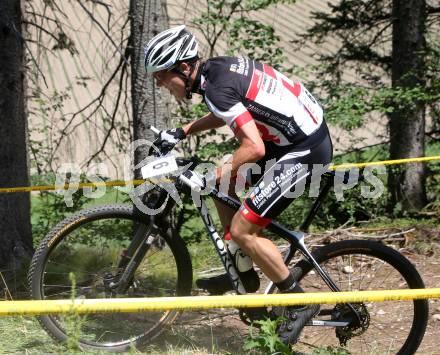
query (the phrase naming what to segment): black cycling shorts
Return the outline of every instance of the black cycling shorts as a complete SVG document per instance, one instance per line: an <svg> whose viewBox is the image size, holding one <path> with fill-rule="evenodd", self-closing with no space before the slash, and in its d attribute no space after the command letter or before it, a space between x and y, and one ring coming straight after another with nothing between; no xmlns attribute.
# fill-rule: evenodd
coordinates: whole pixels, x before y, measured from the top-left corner
<svg viewBox="0 0 440 355"><path fill-rule="evenodd" d="M257 162L252 174L248 169L248 180L253 187L246 197L240 209L241 215L252 223L260 226L265 227L277 216L297 197L303 193L305 188L309 185L313 177L319 176L327 170L327 165L332 161L332 143L329 134L317 145L309 149L299 149L275 147L266 146L266 156L261 160Z"/></svg>

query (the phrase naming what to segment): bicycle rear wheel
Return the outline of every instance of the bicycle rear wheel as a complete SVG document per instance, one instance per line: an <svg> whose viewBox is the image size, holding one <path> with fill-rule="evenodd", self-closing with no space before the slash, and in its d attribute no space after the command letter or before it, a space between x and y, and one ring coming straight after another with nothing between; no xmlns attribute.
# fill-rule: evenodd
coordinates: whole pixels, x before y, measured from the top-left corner
<svg viewBox="0 0 440 355"><path fill-rule="evenodd" d="M338 348L342 345L337 334L346 342L344 348L353 354L413 354L419 346L423 338L428 320L428 304L425 299L415 301L396 301L380 303L367 303L353 304L363 317L362 325L340 328L338 332L332 327L310 326L305 328L301 336L301 342L294 348L299 350L330 346ZM342 291L381 290L393 289L424 288L424 283L414 266L403 256L393 249L377 242L361 240L349 240L332 243L315 251L314 256L317 261L326 271ZM307 292L329 291L328 287L307 261L301 260L295 266L295 270L298 274L301 287ZM332 315L333 320L349 316L350 312L346 305L322 305L320 314L326 313Z"/></svg>
<svg viewBox="0 0 440 355"><path fill-rule="evenodd" d="M109 289L109 282L117 278L119 262L138 227L148 229L149 218L135 211L131 205L108 205L93 208L77 213L61 222L42 240L32 260L29 279L33 299L70 299L72 296L79 299L88 298L107 298L179 296L189 295L192 287L192 268L189 253L182 239L168 231L155 235L155 240L135 272L134 278L125 294L116 294ZM140 313L115 313L89 314L81 317L79 341L81 347L111 351L122 351L149 341L161 333L165 326L171 324L180 313L176 311L159 311ZM48 316L39 317L40 324L55 339L63 342L67 341L72 320L65 316ZM74 277L76 286L72 292L71 273Z"/></svg>

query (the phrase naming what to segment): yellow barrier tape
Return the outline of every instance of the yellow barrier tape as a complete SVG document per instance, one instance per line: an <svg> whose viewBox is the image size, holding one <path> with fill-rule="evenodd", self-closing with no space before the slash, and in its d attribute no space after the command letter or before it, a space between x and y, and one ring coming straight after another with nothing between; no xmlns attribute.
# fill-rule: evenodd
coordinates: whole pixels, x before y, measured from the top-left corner
<svg viewBox="0 0 440 355"><path fill-rule="evenodd" d="M352 167L361 168L371 166L386 165L390 165L405 164L412 163L429 161L440 160L440 156L432 156L430 157L408 158L402 159L371 162L357 163L349 163L337 165L333 165L328 169L332 170L354 168Z"/></svg>
<svg viewBox="0 0 440 355"><path fill-rule="evenodd" d="M90 188L102 186L107 186L111 187L118 186L135 186L143 184L147 180L133 180L129 181L119 181L97 182L57 185L42 185L38 186L22 187L0 188L0 193L14 193L21 192L44 191L48 191L61 190ZM329 170L338 170L353 168L361 168L370 166L387 165L393 165L420 162L440 160L440 156L433 156L429 157L409 158L402 159L359 163L350 163L330 166Z"/></svg>
<svg viewBox="0 0 440 355"><path fill-rule="evenodd" d="M322 304L373 302L435 298L440 298L440 287L431 289L416 289L368 291L334 292L297 294L273 294L269 295L253 294L249 295L178 297L137 298L105 299L63 300L4 301L0 303L0 316L56 314L68 313L74 311L78 313L103 313L126 312L139 312L163 310L194 310L218 308L243 308L313 304Z"/></svg>
<svg viewBox="0 0 440 355"><path fill-rule="evenodd" d="M103 186L136 186L141 184L145 182L145 180L138 180L122 181L117 180L117 181L100 182L80 183L76 183L60 185L45 185L25 187L0 188L0 193L30 192L33 191L49 191L60 190L77 189L81 189L89 187L91 188Z"/></svg>

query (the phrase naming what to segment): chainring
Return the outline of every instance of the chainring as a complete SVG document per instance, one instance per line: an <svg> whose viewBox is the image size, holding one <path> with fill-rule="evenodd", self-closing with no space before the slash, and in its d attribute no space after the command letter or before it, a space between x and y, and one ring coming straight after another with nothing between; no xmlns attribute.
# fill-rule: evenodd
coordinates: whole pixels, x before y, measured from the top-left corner
<svg viewBox="0 0 440 355"><path fill-rule="evenodd" d="M353 319L347 326L343 327L336 327L336 335L339 340L341 346L346 346L347 342L354 337L360 336L362 334L369 328L370 322L370 315L364 303L359 303L350 305L358 312L359 319ZM353 314L351 309L345 304L338 304L334 309L332 319L336 320L349 319L353 318Z"/></svg>

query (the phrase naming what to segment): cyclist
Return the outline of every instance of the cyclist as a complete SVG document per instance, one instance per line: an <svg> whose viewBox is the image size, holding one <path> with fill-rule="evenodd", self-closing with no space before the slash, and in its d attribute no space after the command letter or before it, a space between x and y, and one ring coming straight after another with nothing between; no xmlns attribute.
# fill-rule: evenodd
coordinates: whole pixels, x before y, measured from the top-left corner
<svg viewBox="0 0 440 355"><path fill-rule="evenodd" d="M282 256L276 246L262 235L261 231L293 201L292 192L310 182L313 164L327 165L332 160L332 144L321 106L300 82L294 82L268 65L259 63L244 57L217 57L202 61L198 55L198 45L194 36L181 25L162 32L150 40L145 48L145 70L152 74L158 86L165 87L179 101L192 98L192 94L202 95L210 113L180 128L161 131L158 143L170 148L189 135L228 124L239 142L239 148L234 153L229 163L217 168L216 173L217 184L224 177L230 178L231 193L238 178L240 167L247 163L256 163L260 171L250 174L249 180L254 187L244 200L238 213L218 204L219 215L225 231L225 239L231 238L275 284L282 293L304 292L282 260ZM279 336L285 343L295 343L304 325L319 312L319 305L296 307L287 307L287 319L278 329ZM221 275L213 278L198 280L196 284L212 293L221 293L234 289L227 275ZM252 268L246 274L257 281L244 282L247 292L255 292L259 285L258 276Z"/></svg>

